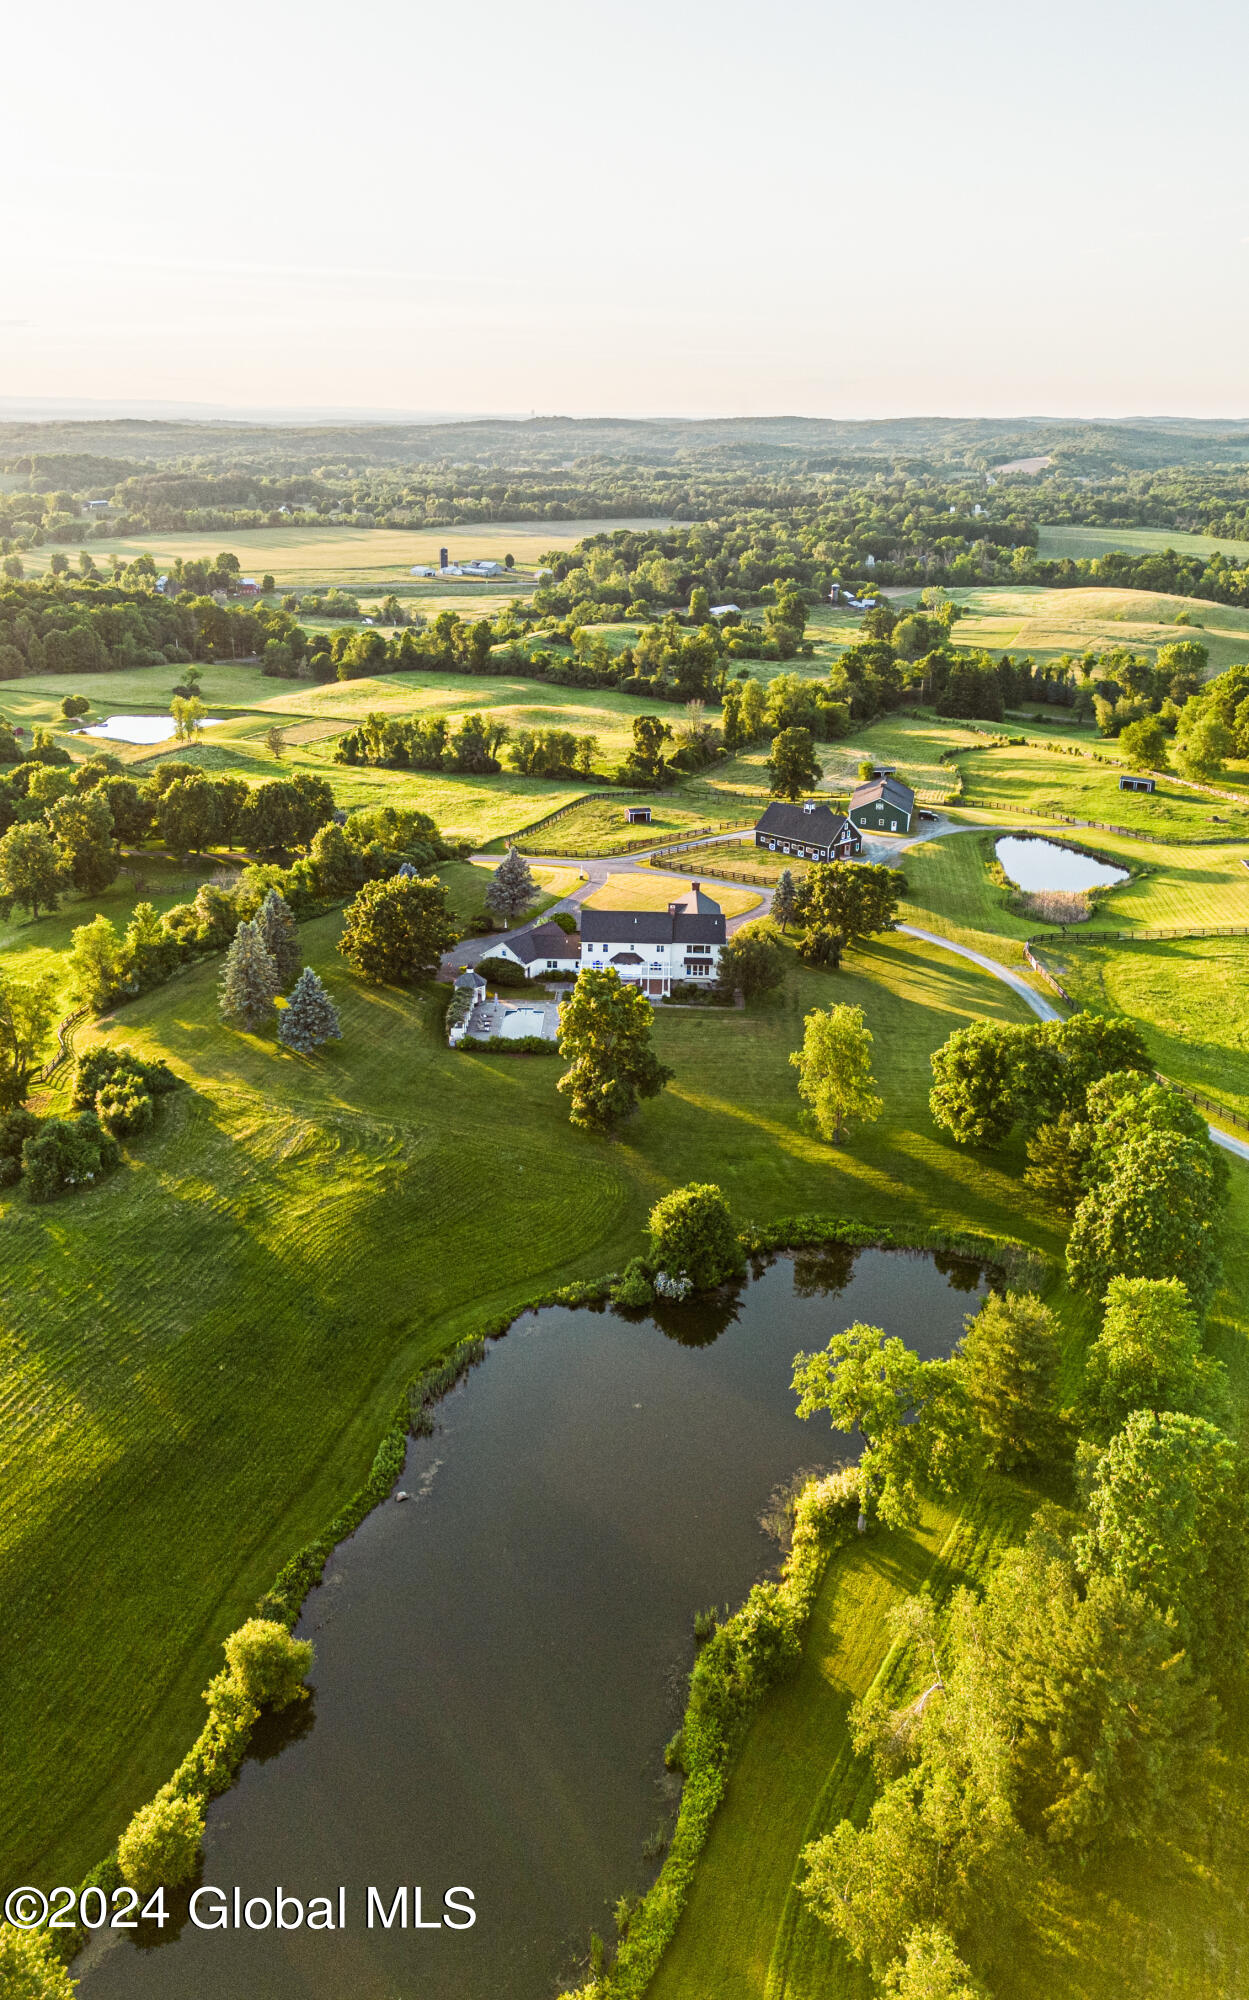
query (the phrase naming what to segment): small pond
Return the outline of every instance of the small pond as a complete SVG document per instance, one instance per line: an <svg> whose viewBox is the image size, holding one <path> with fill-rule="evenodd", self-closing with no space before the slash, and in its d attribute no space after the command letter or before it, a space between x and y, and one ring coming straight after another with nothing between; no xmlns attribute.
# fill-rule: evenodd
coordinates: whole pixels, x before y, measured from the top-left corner
<svg viewBox="0 0 1249 2000"><path fill-rule="evenodd" d="M276 1885L305 1900L347 1887L348 1927L342 1932L196 1930L184 1918L138 1948L124 1934L102 1933L75 1966L85 2000L484 2000L549 2000L594 1927L609 1936L614 1898L654 1877L641 1848L676 1803L661 1751L680 1720L696 1608L738 1603L780 1553L759 1523L772 1495L804 1469L831 1468L851 1454L851 1440L794 1416L792 1357L859 1319L903 1336L927 1357L950 1352L983 1285L979 1267L926 1254L828 1249L778 1258L729 1297L647 1316L555 1308L524 1316L441 1406L435 1434L411 1442L399 1489L334 1556L297 1629L316 1643L312 1700L263 1725L235 1788L209 1808L203 1882L271 1899ZM475 1891L478 1922L469 1931L366 1928L367 1884L386 1889L420 1883L426 1919L440 1914L443 1891L463 1883Z"/></svg>
<svg viewBox="0 0 1249 2000"><path fill-rule="evenodd" d="M1055 891L1080 892L1129 880L1129 871L1101 861L1092 856L1044 838L1027 836L1006 836L996 842L996 854L1008 877L1025 893Z"/></svg>
<svg viewBox="0 0 1249 2000"><path fill-rule="evenodd" d="M176 731L173 716L111 715L101 722L85 726L72 734L136 744L160 743L172 737ZM219 726L223 718L201 717L199 727Z"/></svg>

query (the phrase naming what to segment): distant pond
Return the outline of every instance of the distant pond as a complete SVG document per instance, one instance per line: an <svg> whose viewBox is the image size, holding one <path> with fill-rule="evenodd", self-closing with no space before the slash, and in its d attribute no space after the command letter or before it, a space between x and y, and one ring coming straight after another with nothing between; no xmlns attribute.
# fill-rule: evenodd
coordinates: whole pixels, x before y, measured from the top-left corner
<svg viewBox="0 0 1249 2000"><path fill-rule="evenodd" d="M262 1725L236 1787L209 1808L202 1881L245 1896L331 1896L345 1884L349 1919L345 1932L196 1930L185 1918L187 1891L171 1899L183 1919L138 1948L126 1934L100 1933L74 1967L84 2000L299 2000L548 2000L594 1929L611 1936L610 1905L654 1876L641 1848L676 1803L661 1751L680 1720L697 1608L737 1604L780 1557L759 1518L802 1469L831 1468L852 1454L851 1440L794 1416L792 1359L859 1319L901 1336L928 1358L950 1353L986 1285L981 1267L952 1258L834 1247L776 1258L731 1294L655 1317L558 1307L523 1316L441 1407L435 1434L411 1442L399 1489L334 1556L297 1629L316 1643L312 1700ZM440 1914L444 1890L467 1884L479 1916L472 1930L365 1928L367 1884L392 1893L402 1883L422 1885L425 1921Z"/></svg>
<svg viewBox="0 0 1249 2000"><path fill-rule="evenodd" d="M158 717L135 715L112 715L101 722L85 726L72 734L136 744L146 744L163 742L175 734L175 724L172 716ZM200 719L199 727L218 726L224 719L205 716Z"/></svg>
<svg viewBox="0 0 1249 2000"><path fill-rule="evenodd" d="M1129 871L1042 837L1024 836L1006 836L996 841L995 852L1008 877L1024 892L1065 891L1080 892L1129 880Z"/></svg>

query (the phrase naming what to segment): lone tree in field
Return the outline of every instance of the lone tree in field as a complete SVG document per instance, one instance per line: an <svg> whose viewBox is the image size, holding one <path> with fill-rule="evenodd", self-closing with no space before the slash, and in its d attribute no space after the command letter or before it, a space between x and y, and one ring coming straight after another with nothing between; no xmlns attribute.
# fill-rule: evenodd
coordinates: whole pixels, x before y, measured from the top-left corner
<svg viewBox="0 0 1249 2000"><path fill-rule="evenodd" d="M338 950L361 976L371 983L409 984L436 971L441 955L456 942L456 928L447 910L444 885L436 877L400 876L367 882L347 908L344 929Z"/></svg>
<svg viewBox="0 0 1249 2000"><path fill-rule="evenodd" d="M556 1086L570 1097L570 1121L591 1130L608 1131L634 1112L640 1099L657 1096L674 1074L659 1062L651 1046L652 1006L637 986L622 983L614 968L583 970L573 995L561 1011L559 1051L570 1065Z"/></svg>
<svg viewBox="0 0 1249 2000"><path fill-rule="evenodd" d="M815 786L823 775L822 768L815 758L813 736L807 728L791 727L780 732L773 741L772 752L767 765L772 796L795 801Z"/></svg>
<svg viewBox="0 0 1249 2000"><path fill-rule="evenodd" d="M856 1323L833 1337L823 1351L795 1356L793 1386L800 1396L796 1414L803 1419L825 1411L837 1431L862 1434L865 1448L858 1464L861 1533L874 1511L887 1526L903 1526L917 1518L920 1485L927 1482L951 1491L966 1470L970 1454L971 1418L955 1363L924 1360L897 1338L865 1323Z"/></svg>
<svg viewBox="0 0 1249 2000"><path fill-rule="evenodd" d="M1056 1385L1060 1352L1051 1311L1036 1295L991 1293L978 1314L969 1321L959 1356L964 1382L982 1432L989 1464L1006 1468L1046 1459L1057 1442Z"/></svg>
<svg viewBox="0 0 1249 2000"><path fill-rule="evenodd" d="M538 888L527 860L513 844L494 873L485 893L485 901L492 914L506 925L523 915L537 897Z"/></svg>
<svg viewBox="0 0 1249 2000"><path fill-rule="evenodd" d="M713 1184L693 1184L670 1192L654 1206L649 1218L651 1260L674 1277L686 1276L696 1289L705 1290L742 1271L745 1260L728 1205L720 1188Z"/></svg>
<svg viewBox="0 0 1249 2000"><path fill-rule="evenodd" d="M272 756L279 761L283 758L286 745L286 736L285 731L280 725L274 724L266 731L264 741Z"/></svg>
<svg viewBox="0 0 1249 2000"><path fill-rule="evenodd" d="M819 1134L833 1144L840 1143L851 1119L871 1122L878 1118L884 1105L875 1092L871 1066L872 1033L865 1026L862 1008L838 1004L826 1010L813 1010L805 1016L803 1049L790 1054L790 1063L799 1071L799 1093L809 1106Z"/></svg>
<svg viewBox="0 0 1249 2000"><path fill-rule="evenodd" d="M280 991L286 991L299 974L301 953L295 919L286 901L278 891L270 887L255 919L256 927L274 963Z"/></svg>
<svg viewBox="0 0 1249 2000"><path fill-rule="evenodd" d="M278 1041L293 1052L307 1056L330 1040L341 1039L341 1028L337 1012L321 980L312 968L305 967L293 989L288 1006L283 1010L278 1027Z"/></svg>
<svg viewBox="0 0 1249 2000"><path fill-rule="evenodd" d="M781 871L774 894L771 913L774 920L779 923L783 932L787 931L789 925L796 917L798 904L797 891L791 870L787 867Z"/></svg>
<svg viewBox="0 0 1249 2000"><path fill-rule="evenodd" d="M254 1033L270 1018L279 986L276 968L256 924L242 921L226 954L223 976L219 988L219 1011L223 1018L232 1020Z"/></svg>

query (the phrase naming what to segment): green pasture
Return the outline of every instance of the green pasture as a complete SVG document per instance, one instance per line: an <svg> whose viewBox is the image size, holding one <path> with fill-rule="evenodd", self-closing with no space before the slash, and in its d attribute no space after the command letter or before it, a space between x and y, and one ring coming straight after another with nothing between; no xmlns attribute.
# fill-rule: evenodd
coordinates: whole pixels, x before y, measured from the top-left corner
<svg viewBox="0 0 1249 2000"><path fill-rule="evenodd" d="M0 1593L7 1608L0 1691L10 1730L0 1856L11 1879L71 1880L105 1850L131 1810L161 1782L199 1726L200 1699L222 1636L246 1614L279 1565L360 1483L398 1386L485 1310L497 1310L544 1284L621 1265L637 1246L646 1210L667 1186L714 1177L741 1214L763 1218L815 1207L878 1221L1019 1232L1053 1247L1053 1225L1034 1216L1013 1164L965 1159L938 1138L927 1111L928 1053L956 1026L974 1017L1023 1018L1022 1002L973 967L897 937L850 954L840 975L795 970L784 996L744 1015L662 1015L655 1036L675 1083L612 1142L572 1130L550 1065L507 1056L466 1059L445 1051L433 998L361 986L333 952L340 918L305 925L302 941L341 1009L345 1039L311 1065L217 1022L213 962L194 968L104 1026L109 1040L167 1056L187 1084L107 1184L43 1209L10 1195L1 1204L9 1323L0 1388L6 1443L0 1511ZM802 1130L787 1053L800 1042L803 1009L835 997L864 1005L877 1038L886 1116L858 1142L834 1153Z"/></svg>
<svg viewBox="0 0 1249 2000"><path fill-rule="evenodd" d="M1090 558L1118 551L1141 554L1170 549L1178 554L1205 557L1220 551L1229 558L1242 562L1249 557L1249 542L1184 532L1170 528L1115 528L1080 525L1041 524L1039 528L1038 555L1047 560Z"/></svg>
<svg viewBox="0 0 1249 2000"><path fill-rule="evenodd" d="M1249 840L1249 808L1180 785L1174 780L1160 779L1153 794L1119 790L1120 766L1097 763L1088 756L1072 756L1021 744L981 749L956 760L963 773L966 800L991 810L1006 808L1018 813L1044 815L1057 813L1104 822L1155 835L1207 841L1239 833Z"/></svg>
<svg viewBox="0 0 1249 2000"><path fill-rule="evenodd" d="M1249 611L1165 594L1091 586L1071 589L1019 585L953 591L965 615L952 628L956 646L1030 656L1040 664L1056 660L1063 654L1126 647L1153 655L1159 646L1192 636L1209 648L1211 673L1249 658Z"/></svg>
<svg viewBox="0 0 1249 2000"><path fill-rule="evenodd" d="M1143 1030L1153 1058L1163 1073L1245 1117L1249 1115L1249 936L1105 943L1084 942L1074 930L1061 945L1047 944L1043 961L1056 972L1077 1002L1097 1012L1130 1015ZM1249 912L1241 912L1240 922L1249 924Z"/></svg>
<svg viewBox="0 0 1249 2000"><path fill-rule="evenodd" d="M750 808L731 813L717 813L711 820L697 803L689 803L684 789L647 795L622 792L615 796L587 798L565 813L552 826L540 828L524 842L527 849L552 853L619 852L639 848L649 842L691 835L720 818L745 819ZM626 816L629 807L648 806L653 814L649 824L630 823Z"/></svg>

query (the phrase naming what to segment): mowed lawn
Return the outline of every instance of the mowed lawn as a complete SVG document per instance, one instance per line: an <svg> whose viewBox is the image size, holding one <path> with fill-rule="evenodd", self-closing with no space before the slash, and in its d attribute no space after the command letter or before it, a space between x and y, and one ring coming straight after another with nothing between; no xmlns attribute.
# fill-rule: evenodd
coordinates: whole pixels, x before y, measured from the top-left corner
<svg viewBox="0 0 1249 2000"><path fill-rule="evenodd" d="M690 894L693 878L649 870L645 872L624 872L612 874L583 901L590 907L616 910L665 911L670 901ZM720 906L727 918L738 916L758 907L762 899L757 891L742 887L712 884L707 891Z"/></svg>
<svg viewBox="0 0 1249 2000"><path fill-rule="evenodd" d="M1161 1072L1249 1119L1249 936L1102 944L1080 941L1074 932L1062 946L1049 945L1042 955L1078 1003L1100 1013L1130 1015L1142 1029L1152 1056Z"/></svg>
<svg viewBox="0 0 1249 2000"><path fill-rule="evenodd" d="M695 1179L719 1181L742 1218L821 1210L880 1222L1000 1230L1054 1243L1053 1230L1033 1216L1013 1164L968 1159L938 1139L927 1112L928 1054L952 1029L977 1016L1019 1020L1023 1003L973 967L895 937L849 955L841 975L794 970L784 995L747 1014L660 1014L655 1039L676 1080L614 1141L572 1130L552 1063L512 1056L455 1056L444 1048L433 998L359 985L333 951L340 919L328 916L300 933L342 1012L344 1039L310 1065L217 1023L214 962L199 966L131 1007L104 1032L116 1043L167 1056L185 1082L112 1180L44 1208L17 1194L4 1200L0 1598L7 1608L0 1686L7 1737L0 1868L6 1880L70 1881L98 1858L192 1740L222 1637L247 1614L280 1565L360 1484L401 1383L479 1317L569 1277L620 1267L639 1246L646 1211L663 1190ZM802 1130L787 1054L800 1043L803 1011L835 999L863 1004L874 1033L886 1114L851 1146L833 1151Z"/></svg>

